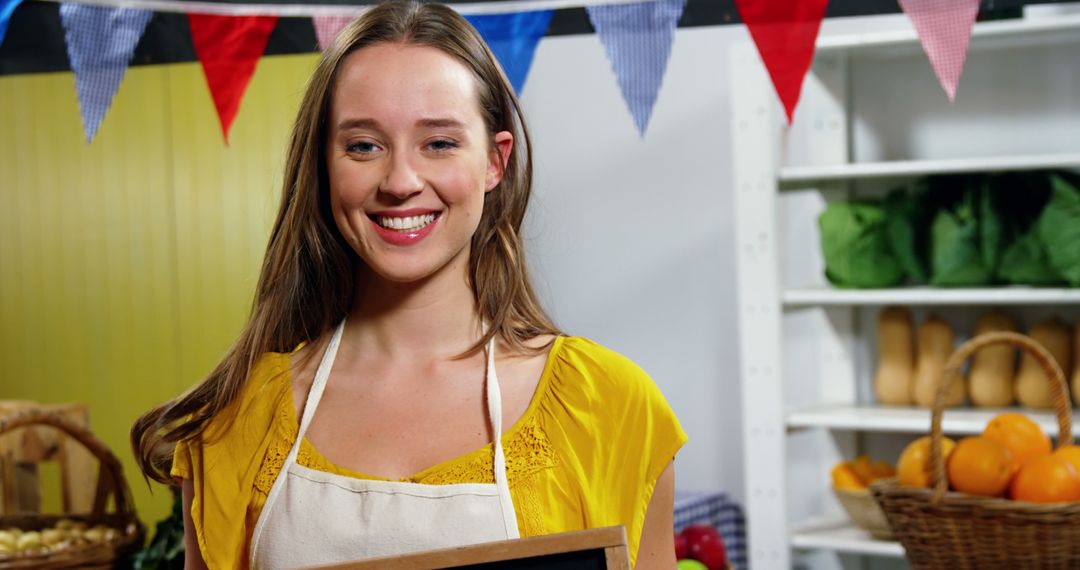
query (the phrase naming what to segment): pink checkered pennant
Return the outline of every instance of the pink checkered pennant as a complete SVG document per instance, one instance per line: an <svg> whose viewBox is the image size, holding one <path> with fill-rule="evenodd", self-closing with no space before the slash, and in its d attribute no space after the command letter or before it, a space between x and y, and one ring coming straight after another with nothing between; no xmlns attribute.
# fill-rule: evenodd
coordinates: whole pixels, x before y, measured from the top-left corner
<svg viewBox="0 0 1080 570"><path fill-rule="evenodd" d="M357 17L353 15L332 15L330 16L313 16L313 26L316 34L319 50L324 51L333 41L343 28L353 21Z"/></svg>
<svg viewBox="0 0 1080 570"><path fill-rule="evenodd" d="M978 12L980 0L899 0L900 6L912 21L933 69L950 101L954 103L957 88L963 69L972 31Z"/></svg>

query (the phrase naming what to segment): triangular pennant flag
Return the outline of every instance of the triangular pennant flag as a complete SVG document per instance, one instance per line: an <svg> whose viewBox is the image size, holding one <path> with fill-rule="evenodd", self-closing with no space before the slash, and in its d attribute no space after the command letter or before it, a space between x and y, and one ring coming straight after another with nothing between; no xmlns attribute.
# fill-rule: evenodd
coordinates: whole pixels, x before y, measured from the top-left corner
<svg viewBox="0 0 1080 570"><path fill-rule="evenodd" d="M60 7L60 18L64 29L68 55L75 78L80 110L87 142L92 141L109 107L126 71L136 46L153 14L152 11L128 8L116 8L64 3Z"/></svg>
<svg viewBox="0 0 1080 570"><path fill-rule="evenodd" d="M245 90L264 51L271 33L277 22L277 16L225 16L190 13L188 17L196 54L202 65L218 114L226 142Z"/></svg>
<svg viewBox="0 0 1080 570"><path fill-rule="evenodd" d="M746 24L769 73L775 89L784 106L790 124L801 93L802 86L812 60L817 36L829 0L736 0L736 5L742 19Z"/></svg>
<svg viewBox="0 0 1080 570"><path fill-rule="evenodd" d="M5 36L7 27L9 22L16 7L20 4L21 0L0 0L0 44L2 44Z"/></svg>
<svg viewBox="0 0 1080 570"><path fill-rule="evenodd" d="M899 4L913 23L934 71L950 102L954 102L957 88L962 72L973 28L979 9L980 0L899 0Z"/></svg>
<svg viewBox="0 0 1080 570"><path fill-rule="evenodd" d="M313 26L316 34L319 50L324 51L332 42L344 27L354 20L355 16L348 16L333 15L329 16L312 16Z"/></svg>
<svg viewBox="0 0 1080 570"><path fill-rule="evenodd" d="M660 0L636 4L587 6L586 10L600 40L604 46L624 99L630 109L640 135L644 134L654 107L670 55L675 28L685 6L685 0Z"/></svg>
<svg viewBox="0 0 1080 570"><path fill-rule="evenodd" d="M537 44L547 31L553 12L549 10L491 15L474 15L465 16L481 35L494 53L516 92L520 93L523 87L534 56Z"/></svg>

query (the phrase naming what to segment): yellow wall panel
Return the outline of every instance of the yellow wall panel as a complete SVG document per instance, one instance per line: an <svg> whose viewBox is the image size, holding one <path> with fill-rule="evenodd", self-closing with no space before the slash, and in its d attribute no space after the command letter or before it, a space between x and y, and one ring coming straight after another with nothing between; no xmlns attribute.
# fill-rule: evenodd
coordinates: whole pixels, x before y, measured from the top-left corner
<svg viewBox="0 0 1080 570"><path fill-rule="evenodd" d="M71 73L0 77L0 107L6 115L0 123L0 243L0 356L8 368L0 387L0 398L89 403L93 429L121 458L143 520L151 524L166 514L170 496L159 486L152 497L136 471L126 435L133 420L149 407L181 393L206 375L230 345L246 318L270 226L276 211L286 142L305 82L317 59L314 54L263 58L258 65L226 146L201 68L197 63L130 68L93 142L86 144Z"/></svg>

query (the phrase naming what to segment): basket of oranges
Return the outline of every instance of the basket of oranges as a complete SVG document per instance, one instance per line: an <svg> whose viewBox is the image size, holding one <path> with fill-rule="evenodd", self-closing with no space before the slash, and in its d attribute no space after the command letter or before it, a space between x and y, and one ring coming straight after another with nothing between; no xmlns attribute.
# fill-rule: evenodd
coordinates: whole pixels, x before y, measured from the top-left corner
<svg viewBox="0 0 1080 570"><path fill-rule="evenodd" d="M1080 566L1080 447L1072 445L1071 410L1063 372L1048 351L1027 336L1009 332L995 332L978 336L959 347L945 364L939 376L937 396L931 414L931 434L910 444L898 460L897 477L880 480L870 486L913 568L1062 568ZM955 442L943 436L941 423L946 394L952 382L957 381L963 363L980 348L1004 343L1025 350L1038 362L1048 381L1058 424L1058 447L1052 451L1050 440L1038 424L1020 413L1004 413L990 420L982 434Z"/></svg>

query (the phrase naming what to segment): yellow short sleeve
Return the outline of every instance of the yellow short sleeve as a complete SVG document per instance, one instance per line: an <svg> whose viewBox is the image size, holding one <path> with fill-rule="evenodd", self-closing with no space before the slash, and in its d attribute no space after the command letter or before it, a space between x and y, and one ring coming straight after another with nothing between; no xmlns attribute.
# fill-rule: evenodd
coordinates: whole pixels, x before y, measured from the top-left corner
<svg viewBox="0 0 1080 570"><path fill-rule="evenodd" d="M173 453L172 467L169 474L176 479L192 479L192 470L190 450L187 442L182 441L177 443Z"/></svg>
<svg viewBox="0 0 1080 570"><path fill-rule="evenodd" d="M687 440L687 436L664 397L653 381L640 367L621 355L585 339L569 337L560 351L551 391L553 421L548 423L547 430L561 450L564 471L572 476L585 493L582 516L586 528L620 525L626 526L631 560L635 561L648 505L660 476Z"/></svg>
<svg viewBox="0 0 1080 570"><path fill-rule="evenodd" d="M278 436L275 420L282 405L291 405L291 388L287 378L289 358L286 354L270 353L259 360L237 400L208 422L199 437L176 445L171 476L191 480L194 492L190 514L204 560L211 570L245 568L247 564L247 542L251 532L252 522L249 516L255 490L254 481L265 458L268 445L273 438Z"/></svg>

